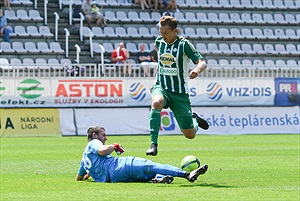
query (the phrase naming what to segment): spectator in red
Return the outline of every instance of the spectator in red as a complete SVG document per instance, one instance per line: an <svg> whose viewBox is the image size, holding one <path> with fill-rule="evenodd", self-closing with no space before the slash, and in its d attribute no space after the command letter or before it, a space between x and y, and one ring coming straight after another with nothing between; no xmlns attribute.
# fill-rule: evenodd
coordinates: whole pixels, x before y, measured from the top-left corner
<svg viewBox="0 0 300 201"><path fill-rule="evenodd" d="M114 49L111 55L111 59L113 63L118 64L123 64L123 70L124 76L131 76L131 66L128 62L127 60L130 56L129 52L125 47L124 43L122 42L121 41L118 48Z"/></svg>

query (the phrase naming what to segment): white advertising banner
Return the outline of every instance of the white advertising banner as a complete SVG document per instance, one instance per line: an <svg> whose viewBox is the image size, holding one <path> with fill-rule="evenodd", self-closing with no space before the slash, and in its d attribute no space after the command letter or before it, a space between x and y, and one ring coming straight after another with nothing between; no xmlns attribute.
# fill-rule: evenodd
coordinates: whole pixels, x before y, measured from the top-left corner
<svg viewBox="0 0 300 201"><path fill-rule="evenodd" d="M114 79L68 78L61 79L53 77L49 78L41 78L30 79L6 79L0 80L0 105L2 108L21 107L53 107L57 108L76 107L135 107L149 107L151 103L150 89L154 80L149 78L130 78ZM256 105L261 106L274 105L275 90L274 87L274 79L268 78L257 78L253 79L243 78L236 78L232 79L226 78L197 78L189 82L189 90L192 106L249 106Z"/></svg>
<svg viewBox="0 0 300 201"><path fill-rule="evenodd" d="M282 133L295 134L299 134L300 128L299 106L295 106L293 107L195 107L192 109L209 122L210 128L206 131L199 129L198 134L220 134L224 135L247 134L277 134ZM105 127L108 134L115 135L149 134L149 108L118 108L100 109L74 109L74 114L70 114L70 109L60 109L61 129L63 135L86 135L86 131L89 126L97 125ZM161 121L160 134L179 134L181 133L172 111L168 110L163 110L161 113ZM71 129L72 125L72 119L74 119L73 129Z"/></svg>

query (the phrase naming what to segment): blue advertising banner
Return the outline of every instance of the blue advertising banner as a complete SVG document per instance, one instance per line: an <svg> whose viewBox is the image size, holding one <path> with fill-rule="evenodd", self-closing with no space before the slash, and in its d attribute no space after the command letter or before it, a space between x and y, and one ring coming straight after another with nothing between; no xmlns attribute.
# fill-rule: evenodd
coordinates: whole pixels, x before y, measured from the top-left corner
<svg viewBox="0 0 300 201"><path fill-rule="evenodd" d="M281 106L285 106L300 105L300 78L275 78L275 90L276 92L274 101L274 105Z"/></svg>

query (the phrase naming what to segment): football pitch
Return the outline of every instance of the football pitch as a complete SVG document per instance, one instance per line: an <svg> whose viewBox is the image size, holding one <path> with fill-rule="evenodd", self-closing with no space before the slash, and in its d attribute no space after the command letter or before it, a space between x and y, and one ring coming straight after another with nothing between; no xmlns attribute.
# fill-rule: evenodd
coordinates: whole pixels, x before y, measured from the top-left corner
<svg viewBox="0 0 300 201"><path fill-rule="evenodd" d="M175 178L172 184L132 183L96 183L91 180L85 181L75 181L75 176L77 172L83 151L87 142L86 137L27 137L1 138L1 193L0 200L99 200L131 201L136 200L153 200L157 201L168 200L172 201L227 200L241 201L250 200L279 200L286 201L291 200L300 201L300 195L300 135L287 135L230 135L226 136L214 135L198 135L194 140L189 140L180 135L159 137L159 154L154 157L146 156L145 152L150 142L150 136L108 136L107 144L116 142L122 144L126 151L123 156L135 156L147 158L156 162L180 166L181 159L187 155L195 155L200 159L201 165L208 164L209 168L205 175L201 175L193 184L182 178Z"/></svg>

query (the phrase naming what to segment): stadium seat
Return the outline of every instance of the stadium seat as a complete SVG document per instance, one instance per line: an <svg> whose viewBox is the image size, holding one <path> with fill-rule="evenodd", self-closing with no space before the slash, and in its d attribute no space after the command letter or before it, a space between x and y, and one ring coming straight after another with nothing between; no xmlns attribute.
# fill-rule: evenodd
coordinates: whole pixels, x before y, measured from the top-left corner
<svg viewBox="0 0 300 201"><path fill-rule="evenodd" d="M208 6L211 8L219 8L223 7L219 4L218 0L211 0L207 1Z"/></svg>
<svg viewBox="0 0 300 201"><path fill-rule="evenodd" d="M282 0L275 0L273 3L275 8L278 9L286 9L286 7L283 2Z"/></svg>
<svg viewBox="0 0 300 201"><path fill-rule="evenodd" d="M83 26L81 30L82 30L82 33L83 37L87 38L90 37L90 36L91 32L90 34L91 30L89 27L85 26Z"/></svg>
<svg viewBox="0 0 300 201"><path fill-rule="evenodd" d="M116 17L119 22L130 22L131 21L128 17L125 11L117 11L116 13Z"/></svg>
<svg viewBox="0 0 300 201"><path fill-rule="evenodd" d="M106 11L105 14L105 18L110 22L118 22L118 20L114 12L112 11Z"/></svg>
<svg viewBox="0 0 300 201"><path fill-rule="evenodd" d="M280 55L289 55L289 52L288 52L283 44L275 44L275 52Z"/></svg>
<svg viewBox="0 0 300 201"><path fill-rule="evenodd" d="M285 61L281 59L277 59L276 61L275 59L275 64L277 68L285 68L286 66L286 62Z"/></svg>
<svg viewBox="0 0 300 201"><path fill-rule="evenodd" d="M196 48L200 53L201 54L205 54L209 53L209 52L205 43L196 43Z"/></svg>
<svg viewBox="0 0 300 201"><path fill-rule="evenodd" d="M266 59L264 62L265 67L272 68L276 67L275 66L275 62L274 61L270 59Z"/></svg>
<svg viewBox="0 0 300 201"><path fill-rule="evenodd" d="M49 45L49 49L54 53L56 53L61 54L65 52L61 47L60 43L58 42L50 42Z"/></svg>
<svg viewBox="0 0 300 201"><path fill-rule="evenodd" d="M257 24L265 24L265 21L263 19L261 14L257 13L253 13L252 16L252 20Z"/></svg>
<svg viewBox="0 0 300 201"><path fill-rule="evenodd" d="M207 50L208 50L210 54L221 54L222 53L219 49L217 44L215 43L208 43L207 46Z"/></svg>
<svg viewBox="0 0 300 201"><path fill-rule="evenodd" d="M277 39L277 36L275 36L273 30L269 28L265 28L264 30L263 28L263 34L267 39L272 40Z"/></svg>
<svg viewBox="0 0 300 201"><path fill-rule="evenodd" d="M296 20L294 15L289 13L286 13L285 15L284 13L285 19L288 23L289 24L298 24Z"/></svg>
<svg viewBox="0 0 300 201"><path fill-rule="evenodd" d="M238 59L230 59L230 65L233 67L237 67L241 66L241 61Z"/></svg>
<svg viewBox="0 0 300 201"><path fill-rule="evenodd" d="M288 38L289 39L295 39L299 40L300 36L300 34L298 37L296 34L295 30L288 28L286 29L285 30L285 34Z"/></svg>
<svg viewBox="0 0 300 201"><path fill-rule="evenodd" d="M267 24L277 24L277 23L274 19L272 14L268 13L264 13L263 15L263 19L266 25Z"/></svg>
<svg viewBox="0 0 300 201"><path fill-rule="evenodd" d="M186 27L184 31L186 36L189 38L194 39L200 38L199 37L196 33L194 28L188 27Z"/></svg>
<svg viewBox="0 0 300 201"><path fill-rule="evenodd" d="M15 68L18 69L23 69L24 67L21 60L18 58L13 58L11 59L10 60L10 65Z"/></svg>
<svg viewBox="0 0 300 201"><path fill-rule="evenodd" d="M297 67L297 62L294 60L288 59L286 62L287 66L290 67Z"/></svg>
<svg viewBox="0 0 300 201"><path fill-rule="evenodd" d="M55 35L53 34L52 34L49 27L47 26L42 25L44 26L39 26L39 33L44 37L52 37Z"/></svg>
<svg viewBox="0 0 300 201"><path fill-rule="evenodd" d="M196 16L195 13L191 12L188 12L188 10L185 14L185 18L189 21L187 22L195 23L199 22L199 21Z"/></svg>
<svg viewBox="0 0 300 201"><path fill-rule="evenodd" d="M213 39L217 38L221 38L223 36L220 36L217 29L213 27L211 27L207 29L207 33L210 38L215 38Z"/></svg>
<svg viewBox="0 0 300 201"><path fill-rule="evenodd" d="M105 34L104 34L102 29L100 27L94 26L91 28L91 30L95 37L101 37L101 38L105 37Z"/></svg>
<svg viewBox="0 0 300 201"><path fill-rule="evenodd" d="M115 31L113 27L107 27L109 26L103 28L103 35L104 33L105 37L109 37L109 38L113 37L117 37L117 33L116 35Z"/></svg>
<svg viewBox="0 0 300 201"><path fill-rule="evenodd" d="M58 59L54 58L49 58L47 62L48 62L49 67L53 69L62 69L63 68Z"/></svg>
<svg viewBox="0 0 300 201"><path fill-rule="evenodd" d="M52 52L49 48L48 44L45 42L37 42L37 49L42 53L47 53L45 54L52 53Z"/></svg>
<svg viewBox="0 0 300 201"><path fill-rule="evenodd" d="M24 48L30 53L38 53L39 51L37 48L35 43L30 41L26 41L24 44Z"/></svg>
<svg viewBox="0 0 300 201"><path fill-rule="evenodd" d="M280 13L275 13L274 16L274 21L278 24L288 24L288 23L285 19L283 15Z"/></svg>
<svg viewBox="0 0 300 201"><path fill-rule="evenodd" d="M5 9L4 12L4 14L8 20L18 20L18 16L17 18L16 14L14 10Z"/></svg>
<svg viewBox="0 0 300 201"><path fill-rule="evenodd" d="M139 16L138 12L134 11L129 11L128 14L128 19L132 22L142 22L142 21Z"/></svg>
<svg viewBox="0 0 300 201"><path fill-rule="evenodd" d="M287 0L283 2L285 3L284 4L287 9L295 9L295 5L293 0Z"/></svg>
<svg viewBox="0 0 300 201"><path fill-rule="evenodd" d="M204 4L199 4L201 3L198 4L197 0L185 0L186 5L189 5L187 6L191 8L195 8L199 6L201 6L199 7L206 5Z"/></svg>
<svg viewBox="0 0 300 201"><path fill-rule="evenodd" d="M129 38L130 37L127 33L125 28L123 27L116 27L115 30L115 35L116 33L117 37L122 38Z"/></svg>
<svg viewBox="0 0 300 201"><path fill-rule="evenodd" d="M105 42L102 44L105 50L105 52L109 53L110 55L114 49L113 45L111 43Z"/></svg>
<svg viewBox="0 0 300 201"><path fill-rule="evenodd" d="M246 0L241 0L241 6L246 9L255 9L255 7L252 3L252 1Z"/></svg>
<svg viewBox="0 0 300 201"><path fill-rule="evenodd" d="M153 20L148 12L143 11L141 12L140 13L140 18L142 21L147 23L154 22L154 20Z"/></svg>
<svg viewBox="0 0 300 201"><path fill-rule="evenodd" d="M126 43L126 49L128 49L130 53L135 53L139 52L139 51L136 44L131 42L127 42L129 43Z"/></svg>
<svg viewBox="0 0 300 201"><path fill-rule="evenodd" d="M185 2L185 0L176 0L177 7L178 6L181 8L187 8L188 6Z"/></svg>
<svg viewBox="0 0 300 201"><path fill-rule="evenodd" d="M251 15L248 13L242 13L241 16L241 21L244 23L249 24L253 24L254 22L252 19Z"/></svg>
<svg viewBox="0 0 300 201"><path fill-rule="evenodd" d="M14 32L16 36L28 37L29 35L26 30L24 26L18 25L17 24L14 28Z"/></svg>
<svg viewBox="0 0 300 201"><path fill-rule="evenodd" d="M159 30L155 27L151 27L150 30L150 32L151 36L155 37L159 35L160 35L160 34Z"/></svg>
<svg viewBox="0 0 300 201"><path fill-rule="evenodd" d="M244 38L241 34L240 29L236 28L230 28L230 32L231 36L235 39L243 39Z"/></svg>
<svg viewBox="0 0 300 201"><path fill-rule="evenodd" d="M151 13L151 18L155 21L159 22L160 18L161 18L161 14L158 12L154 11L152 12Z"/></svg>
<svg viewBox="0 0 300 201"><path fill-rule="evenodd" d="M230 64L228 60L226 59L219 59L218 63L220 67L226 68L230 67Z"/></svg>
<svg viewBox="0 0 300 201"><path fill-rule="evenodd" d="M267 53L265 52L263 47L262 44L258 43L254 43L253 46L253 51L258 55L263 55Z"/></svg>
<svg viewBox="0 0 300 201"><path fill-rule="evenodd" d="M210 38L210 37L207 33L206 29L204 28L199 27L196 29L196 33L200 38L205 39Z"/></svg>
<svg viewBox="0 0 300 201"><path fill-rule="evenodd" d="M12 68L10 64L8 59L4 58L0 58L0 69L11 69Z"/></svg>
<svg viewBox="0 0 300 201"><path fill-rule="evenodd" d="M217 13L213 12L209 12L207 15L207 20L208 18L209 22L214 23L219 23L223 21L221 20L220 20Z"/></svg>
<svg viewBox="0 0 300 201"><path fill-rule="evenodd" d="M26 53L27 51L26 49L25 51L24 44L23 46L22 42L14 41L16 42L12 42L12 49L17 53Z"/></svg>
<svg viewBox="0 0 300 201"><path fill-rule="evenodd" d="M242 43L244 44L241 44L241 48L244 53L248 55L252 55L257 53L253 50L251 45L246 43Z"/></svg>
<svg viewBox="0 0 300 201"><path fill-rule="evenodd" d="M229 1L230 0L221 0L223 1L219 1L220 6L223 8L232 8L232 6Z"/></svg>
<svg viewBox="0 0 300 201"><path fill-rule="evenodd" d="M220 33L218 34L222 37L220 38L227 39L232 39L233 38L229 32L230 31L226 28L220 28L218 32Z"/></svg>
<svg viewBox="0 0 300 201"><path fill-rule="evenodd" d="M262 60L258 59L254 59L253 62L253 66L257 68L261 68L264 67L264 62Z"/></svg>
<svg viewBox="0 0 300 201"><path fill-rule="evenodd" d="M264 44L263 47L265 53L268 54L273 54L273 55L278 53L274 50L274 46L271 44Z"/></svg>
<svg viewBox="0 0 300 201"><path fill-rule="evenodd" d="M61 60L60 58L60 65L61 63L64 67L65 69L66 65L68 68L68 66L72 66L72 63L70 59L66 58L62 58Z"/></svg>
<svg viewBox="0 0 300 201"><path fill-rule="evenodd" d="M177 20L179 23L187 23L188 22L188 18L187 20L182 12L176 12L175 11L174 16Z"/></svg>
<svg viewBox="0 0 300 201"><path fill-rule="evenodd" d="M28 13L30 19L34 21L40 21L44 20L41 16L38 10L29 10Z"/></svg>
<svg viewBox="0 0 300 201"><path fill-rule="evenodd" d="M264 36L262 29L258 28L254 28L253 30L252 28L252 32L253 36L257 39L265 39L268 37Z"/></svg>
<svg viewBox="0 0 300 201"><path fill-rule="evenodd" d="M19 20L24 21L29 21L32 19L28 16L28 12L26 10L20 9L16 11L16 15Z"/></svg>
<svg viewBox="0 0 300 201"><path fill-rule="evenodd" d="M276 7L276 5L275 7L272 1L273 0L263 0L262 3L264 7L264 8L269 9L275 9Z"/></svg>
<svg viewBox="0 0 300 201"><path fill-rule="evenodd" d="M241 46L239 44L235 43L231 43L230 46L230 50L231 50L233 54L238 55L244 54L244 51L241 50Z"/></svg>
<svg viewBox="0 0 300 201"><path fill-rule="evenodd" d="M243 67L248 67L248 68L253 66L253 64L251 60L249 59L243 59L242 58L241 63Z"/></svg>
<svg viewBox="0 0 300 201"><path fill-rule="evenodd" d="M297 50L295 45L293 44L287 44L286 47L287 52L289 52L289 54L294 55L300 55L300 52Z"/></svg>
<svg viewBox="0 0 300 201"><path fill-rule="evenodd" d="M228 13L222 12L220 13L219 14L219 18L222 23L232 23L232 21L229 16Z"/></svg>
<svg viewBox="0 0 300 201"><path fill-rule="evenodd" d="M254 0L252 1L252 5L253 5L255 9L264 9L265 8L261 1L262 0Z"/></svg>
<svg viewBox="0 0 300 201"><path fill-rule="evenodd" d="M207 66L210 68L218 68L219 66L218 61L215 59L208 59L207 62Z"/></svg>
<svg viewBox="0 0 300 201"><path fill-rule="evenodd" d="M222 54L227 55L228 55L232 54L232 50L231 52L229 45L225 43L219 43L219 50L220 50Z"/></svg>
<svg viewBox="0 0 300 201"><path fill-rule="evenodd" d="M39 32L37 27L35 26L30 25L28 26L27 27L27 34L28 32L29 36L36 37L40 37L41 35Z"/></svg>
<svg viewBox="0 0 300 201"><path fill-rule="evenodd" d="M284 31L284 29L275 29L274 31L274 35L276 38L277 39L289 39L289 36L286 35Z"/></svg>
<svg viewBox="0 0 300 201"><path fill-rule="evenodd" d="M241 31L241 36L242 34L243 38L248 39L255 39L255 36L252 35L252 31L248 28L242 28Z"/></svg>
<svg viewBox="0 0 300 201"><path fill-rule="evenodd" d="M152 38L153 37L150 33L149 29L146 27L139 27L138 29L139 35L143 38Z"/></svg>
<svg viewBox="0 0 300 201"><path fill-rule="evenodd" d="M208 23L211 21L209 20L208 19L206 13L202 12L199 12L195 15L197 16L197 20L201 23Z"/></svg>
<svg viewBox="0 0 300 201"><path fill-rule="evenodd" d="M99 55L102 51L101 47L100 49L100 44L97 42L93 42L92 45L94 54L95 53L99 53Z"/></svg>
<svg viewBox="0 0 300 201"><path fill-rule="evenodd" d="M35 64L37 68L44 69L48 69L51 67L49 67L47 62L46 59L42 58L38 58L35 60Z"/></svg>
<svg viewBox="0 0 300 201"><path fill-rule="evenodd" d="M131 26L127 28L127 33L129 37L134 38L141 38L142 37L139 33L137 28L132 26Z"/></svg>
<svg viewBox="0 0 300 201"><path fill-rule="evenodd" d="M232 7L232 8L241 9L243 8L243 6L240 2L240 0L229 0L230 4Z"/></svg>
<svg viewBox="0 0 300 201"><path fill-rule="evenodd" d="M23 61L22 61L24 68L31 69L36 69L35 63L33 59L31 58L23 58Z"/></svg>
<svg viewBox="0 0 300 201"><path fill-rule="evenodd" d="M230 18L233 23L243 23L243 21L238 13L230 13Z"/></svg>
<svg viewBox="0 0 300 201"><path fill-rule="evenodd" d="M7 42L4 41L0 42L0 51L1 49L0 53L2 51L5 53L13 53L14 51L11 46L10 42Z"/></svg>

